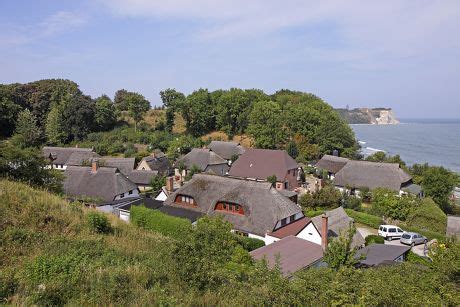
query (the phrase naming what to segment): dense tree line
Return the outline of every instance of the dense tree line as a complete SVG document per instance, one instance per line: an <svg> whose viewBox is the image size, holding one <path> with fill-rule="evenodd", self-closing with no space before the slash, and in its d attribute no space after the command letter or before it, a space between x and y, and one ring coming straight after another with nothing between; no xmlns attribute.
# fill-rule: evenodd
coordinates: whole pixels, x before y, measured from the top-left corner
<svg viewBox="0 0 460 307"><path fill-rule="evenodd" d="M355 157L357 152L357 146L354 135L351 129L328 104L312 94L287 90L281 90L271 95L267 95L263 91L255 89L246 90L233 88L229 90L218 90L210 92L206 89L199 89L186 96L172 89L168 89L160 93L165 107L181 113L185 121L188 132L194 136L201 136L214 130L220 130L225 132L231 137L236 134L242 134L246 133L253 137L255 146L261 148L275 149L280 148L284 149L289 143L294 143L297 150L297 156L300 161L306 161L318 158L321 154L330 153L336 148L343 156Z"/></svg>
<svg viewBox="0 0 460 307"><path fill-rule="evenodd" d="M145 112L150 108L150 104L142 95L124 90L118 91L115 97L116 103L112 102L110 98L106 95L93 99L89 96L82 93L77 84L69 80L55 79L49 79L23 84L18 83L6 85L0 85L0 114L1 136L6 137L17 134L16 141L24 143L23 146L45 143L52 144L66 144L76 140L82 140L91 132L112 130L117 122L117 115L119 111L128 110L136 125Z"/></svg>

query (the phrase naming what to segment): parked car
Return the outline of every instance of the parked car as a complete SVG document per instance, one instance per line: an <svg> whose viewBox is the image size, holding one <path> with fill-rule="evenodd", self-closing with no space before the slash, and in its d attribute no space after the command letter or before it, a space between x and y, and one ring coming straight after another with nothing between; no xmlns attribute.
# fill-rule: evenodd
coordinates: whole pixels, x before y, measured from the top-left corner
<svg viewBox="0 0 460 307"><path fill-rule="evenodd" d="M401 237L400 241L401 243L413 246L420 244L423 244L428 242L427 238L417 233L409 232L405 232Z"/></svg>
<svg viewBox="0 0 460 307"><path fill-rule="evenodd" d="M396 226L392 225L380 225L378 232L378 235L381 236L390 241L395 238L401 238L404 232L402 229Z"/></svg>

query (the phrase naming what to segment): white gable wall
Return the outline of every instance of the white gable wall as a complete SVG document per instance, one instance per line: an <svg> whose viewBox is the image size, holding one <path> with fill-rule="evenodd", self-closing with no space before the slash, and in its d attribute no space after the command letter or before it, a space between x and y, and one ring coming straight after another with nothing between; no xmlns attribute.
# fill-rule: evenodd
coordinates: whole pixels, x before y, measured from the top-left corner
<svg viewBox="0 0 460 307"><path fill-rule="evenodd" d="M296 237L321 245L321 237L319 232L315 227L311 221Z"/></svg>
<svg viewBox="0 0 460 307"><path fill-rule="evenodd" d="M163 190L156 196L155 200L164 201L166 200L168 196L166 194Z"/></svg>

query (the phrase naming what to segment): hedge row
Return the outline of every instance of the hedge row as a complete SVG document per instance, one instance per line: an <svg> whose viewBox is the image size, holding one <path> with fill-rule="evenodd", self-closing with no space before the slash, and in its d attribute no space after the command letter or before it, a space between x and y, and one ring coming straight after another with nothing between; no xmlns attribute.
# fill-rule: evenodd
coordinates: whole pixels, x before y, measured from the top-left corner
<svg viewBox="0 0 460 307"><path fill-rule="evenodd" d="M238 244L240 244L243 248L249 252L261 247L265 246L265 242L259 239L246 237L235 235L237 239Z"/></svg>
<svg viewBox="0 0 460 307"><path fill-rule="evenodd" d="M142 206L132 206L130 212L130 219L133 224L145 229L157 232L170 237L177 238L181 236L186 232L191 231L191 224L188 220L167 215L157 210L153 210Z"/></svg>
<svg viewBox="0 0 460 307"><path fill-rule="evenodd" d="M383 224L383 220L380 217L366 213L362 212L355 211L351 209L345 209L346 213L352 218L353 218L355 222L367 225L373 228L378 229L379 226Z"/></svg>
<svg viewBox="0 0 460 307"><path fill-rule="evenodd" d="M384 244L384 238L380 236L376 235L367 235L365 239L365 245L367 246L374 243L377 244Z"/></svg>

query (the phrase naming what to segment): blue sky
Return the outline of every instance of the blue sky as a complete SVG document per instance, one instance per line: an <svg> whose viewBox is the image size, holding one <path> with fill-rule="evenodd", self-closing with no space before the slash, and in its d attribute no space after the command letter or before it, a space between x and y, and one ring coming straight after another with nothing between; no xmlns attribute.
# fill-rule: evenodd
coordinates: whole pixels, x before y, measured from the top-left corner
<svg viewBox="0 0 460 307"><path fill-rule="evenodd" d="M392 107L399 117L460 118L460 0L424 1L357 1L353 0L335 1L284 1L260 0L206 1L105 0L81 1L4 1L0 3L0 83L27 82L45 78L68 78L78 83L84 92L94 97L105 93L112 97L117 89L123 88L141 93L149 99L153 105L160 104L159 91L169 87L188 93L200 87L211 89L236 87L247 88L261 88L270 94L281 87L314 93L336 107Z"/></svg>

